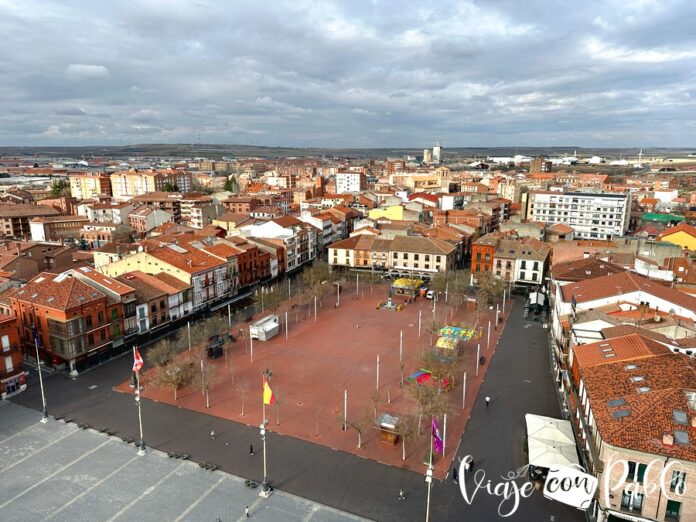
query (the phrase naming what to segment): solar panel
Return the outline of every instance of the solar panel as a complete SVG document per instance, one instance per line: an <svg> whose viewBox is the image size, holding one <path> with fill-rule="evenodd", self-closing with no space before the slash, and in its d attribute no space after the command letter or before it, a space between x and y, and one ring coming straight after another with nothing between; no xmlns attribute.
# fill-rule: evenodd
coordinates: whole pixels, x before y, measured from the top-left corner
<svg viewBox="0 0 696 522"><path fill-rule="evenodd" d="M679 430L675 430L674 433L674 438L676 443L678 444L685 445L689 445L690 443L688 433L685 431Z"/></svg>
<svg viewBox="0 0 696 522"><path fill-rule="evenodd" d="M674 409L676 410L673 410L673 415L675 422L679 424L686 425L688 424L688 417L686 413L686 412L679 410Z"/></svg>
<svg viewBox="0 0 696 522"><path fill-rule="evenodd" d="M620 399L611 400L607 402L608 406L611 407L621 406L626 404L625 400L622 398L618 398Z"/></svg>
<svg viewBox="0 0 696 522"><path fill-rule="evenodd" d="M622 409L623 410L618 410L613 412L612 415L614 419L618 419L624 417L630 416L630 410Z"/></svg>

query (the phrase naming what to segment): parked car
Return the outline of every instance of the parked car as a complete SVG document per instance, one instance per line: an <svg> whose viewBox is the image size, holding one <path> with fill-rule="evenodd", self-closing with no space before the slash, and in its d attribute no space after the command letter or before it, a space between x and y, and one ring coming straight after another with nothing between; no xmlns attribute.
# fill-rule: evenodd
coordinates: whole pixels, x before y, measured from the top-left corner
<svg viewBox="0 0 696 522"><path fill-rule="evenodd" d="M428 299L430 300L434 299L435 294L434 290L428 290L426 294L426 299Z"/></svg>

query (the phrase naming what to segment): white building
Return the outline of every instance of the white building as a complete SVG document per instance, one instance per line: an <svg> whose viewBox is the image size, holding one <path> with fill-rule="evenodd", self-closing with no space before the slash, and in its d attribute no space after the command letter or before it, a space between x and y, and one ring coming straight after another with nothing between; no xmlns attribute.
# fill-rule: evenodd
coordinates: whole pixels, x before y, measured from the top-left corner
<svg viewBox="0 0 696 522"><path fill-rule="evenodd" d="M442 147L440 143L438 143L433 147L432 156L432 162L437 164L441 163L442 159Z"/></svg>
<svg viewBox="0 0 696 522"><path fill-rule="evenodd" d="M527 220L545 222L550 224L563 223L572 227L575 231L574 236L579 239L609 239L614 236L621 236L628 230L631 204L631 196L627 193L593 193L571 192L566 193L544 192L533 192L529 194L527 213Z"/></svg>
<svg viewBox="0 0 696 522"><path fill-rule="evenodd" d="M359 193L365 189L365 175L360 172L340 172L336 174L336 194L353 193Z"/></svg>

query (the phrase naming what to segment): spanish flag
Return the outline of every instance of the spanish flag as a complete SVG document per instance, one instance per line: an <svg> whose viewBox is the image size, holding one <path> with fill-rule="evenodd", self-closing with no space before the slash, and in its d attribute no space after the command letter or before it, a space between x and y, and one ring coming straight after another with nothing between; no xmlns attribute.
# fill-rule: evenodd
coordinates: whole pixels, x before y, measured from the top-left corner
<svg viewBox="0 0 696 522"><path fill-rule="evenodd" d="M266 405L273 405L275 402L275 397L272 390L269 385L265 377L266 376L262 377L263 389L263 403Z"/></svg>

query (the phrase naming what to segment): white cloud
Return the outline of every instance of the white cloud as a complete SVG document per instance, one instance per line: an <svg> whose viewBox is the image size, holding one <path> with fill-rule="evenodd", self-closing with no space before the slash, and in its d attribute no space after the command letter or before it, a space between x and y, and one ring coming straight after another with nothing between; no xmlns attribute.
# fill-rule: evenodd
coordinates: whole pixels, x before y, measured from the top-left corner
<svg viewBox="0 0 696 522"><path fill-rule="evenodd" d="M109 77L110 75L108 68L102 65L80 64L70 64L66 69L66 74L69 78L76 79L100 79Z"/></svg>
<svg viewBox="0 0 696 522"><path fill-rule="evenodd" d="M696 50L678 50L667 47L661 47L646 49L632 49L621 46L613 46L603 42L596 38L589 38L584 45L591 57L601 60L612 62L618 62L642 64L655 64L667 62L686 60L696 58Z"/></svg>

